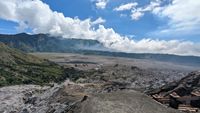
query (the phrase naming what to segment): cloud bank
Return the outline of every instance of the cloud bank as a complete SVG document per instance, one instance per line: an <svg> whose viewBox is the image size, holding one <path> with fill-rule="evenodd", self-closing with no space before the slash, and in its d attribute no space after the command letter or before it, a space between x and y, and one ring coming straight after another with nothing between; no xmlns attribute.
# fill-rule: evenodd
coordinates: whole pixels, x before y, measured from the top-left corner
<svg viewBox="0 0 200 113"><path fill-rule="evenodd" d="M184 55L200 55L200 44L195 43L187 41L169 40L171 41L159 40L143 39L138 41L128 38L130 37L120 35L120 34L115 32L112 28L106 28L102 24L106 20L99 18L93 21L89 18L84 20L80 20L79 18L74 18L66 17L61 13L51 10L49 6L43 2L39 0L1 0L0 3L1 10L0 11L0 18L6 20L15 22L19 24L18 29L23 30L29 28L33 29L33 33L48 33L52 35L61 36L65 38L71 38L92 39L97 40L102 43L106 47L118 51L127 52L144 53L164 53Z"/></svg>

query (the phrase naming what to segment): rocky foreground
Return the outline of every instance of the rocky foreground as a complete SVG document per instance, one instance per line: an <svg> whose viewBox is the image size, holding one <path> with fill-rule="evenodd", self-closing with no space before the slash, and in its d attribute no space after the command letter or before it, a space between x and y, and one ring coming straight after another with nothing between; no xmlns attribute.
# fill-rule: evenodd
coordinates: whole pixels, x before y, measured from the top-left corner
<svg viewBox="0 0 200 113"><path fill-rule="evenodd" d="M0 113L179 113L179 111L172 109L166 107L158 103L149 97L136 91L132 90L120 90L113 92L108 93L105 89L105 86L101 84L76 84L70 81L66 81L62 84L58 85L59 84L54 84L54 86L45 86L43 87L35 85L13 86L6 87L0 88Z"/></svg>
<svg viewBox="0 0 200 113"><path fill-rule="evenodd" d="M176 82L170 83L149 93L155 100L170 107L181 110L181 111L190 112L188 113L200 112L199 107L200 109L200 71L195 71L197 72L192 72L187 75L187 76Z"/></svg>
<svg viewBox="0 0 200 113"><path fill-rule="evenodd" d="M151 97L144 94L145 93L161 87L161 86L174 81L178 81L188 73L194 67L183 66L160 62L135 60L129 59L122 59L109 57L103 58L95 56L80 56L76 55L69 56L63 55L50 57L52 56L48 54L44 57L51 60L50 61L25 53L9 47L4 44L0 44L0 95L0 113L179 113L179 111L165 106L152 99ZM200 87L198 83L196 87ZM136 92L138 91L143 93ZM198 76L198 80L200 80ZM195 79L194 83L196 83Z"/></svg>

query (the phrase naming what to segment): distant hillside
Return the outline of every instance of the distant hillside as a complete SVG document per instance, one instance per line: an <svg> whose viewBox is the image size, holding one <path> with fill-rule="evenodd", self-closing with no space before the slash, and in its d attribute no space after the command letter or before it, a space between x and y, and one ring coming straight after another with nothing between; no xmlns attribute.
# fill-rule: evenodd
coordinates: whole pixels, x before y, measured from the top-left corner
<svg viewBox="0 0 200 113"><path fill-rule="evenodd" d="M70 70L65 69L58 65L47 60L41 59L31 55L29 55L15 49L13 49L9 47L2 43L0 43L0 87L3 86L9 85L24 84L45 84L51 82L59 82L64 81L69 74Z"/></svg>
<svg viewBox="0 0 200 113"><path fill-rule="evenodd" d="M10 35L0 35L0 42L2 42L12 47L19 49L23 51L30 52L69 52L77 51L77 50L98 49L96 50L103 48L103 47L98 41L94 40L90 40L74 39L66 39L59 37L53 37L49 35L45 34L41 34L31 35L24 33L20 33L22 34Z"/></svg>
<svg viewBox="0 0 200 113"><path fill-rule="evenodd" d="M86 50L82 50L84 51L79 51L79 53L87 55L100 55L104 56L121 57L130 58L141 59L152 60L165 62L169 62L177 64L193 66L196 66L200 68L200 57L196 56L183 56L168 54L159 54L143 53L130 53L118 52L102 51Z"/></svg>
<svg viewBox="0 0 200 113"><path fill-rule="evenodd" d="M185 65L197 66L200 67L200 57L192 56L182 56L166 54L159 54L139 53L129 53L117 52L113 52L105 47L99 41L93 40L73 39L69 39L58 37L53 37L46 34L42 34L30 35L23 33L19 34L13 35L0 35L0 42L2 42L11 47L13 47L21 50L27 52L45 52L72 53L77 53L89 55L100 55L107 56L122 57L131 58L142 59L153 60L158 61L175 63Z"/></svg>

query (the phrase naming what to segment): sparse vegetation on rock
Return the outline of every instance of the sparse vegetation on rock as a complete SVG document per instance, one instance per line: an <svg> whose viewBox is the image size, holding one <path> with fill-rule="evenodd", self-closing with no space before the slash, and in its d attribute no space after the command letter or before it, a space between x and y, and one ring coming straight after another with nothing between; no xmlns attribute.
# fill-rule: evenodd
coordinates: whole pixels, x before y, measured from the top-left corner
<svg viewBox="0 0 200 113"><path fill-rule="evenodd" d="M41 59L36 57L32 55L27 54L15 49L9 47L2 43L0 43L0 86L12 85L21 84L40 84L40 85L49 83L50 82L59 82L63 81L69 76L67 72L64 68L54 63L47 60Z"/></svg>

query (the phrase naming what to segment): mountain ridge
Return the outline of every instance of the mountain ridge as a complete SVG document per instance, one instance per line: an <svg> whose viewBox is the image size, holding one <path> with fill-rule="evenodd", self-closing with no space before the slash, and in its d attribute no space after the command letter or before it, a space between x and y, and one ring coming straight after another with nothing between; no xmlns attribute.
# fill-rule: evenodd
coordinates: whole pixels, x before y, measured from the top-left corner
<svg viewBox="0 0 200 113"><path fill-rule="evenodd" d="M168 54L145 53L131 53L119 52L113 51L107 48L97 40L91 40L67 38L58 37L54 37L47 34L39 34L31 35L24 33L19 33L21 34L11 35L1 35L0 33L0 42L2 42L11 47L19 49L26 52L45 52L66 53L76 53L88 55L100 55L104 56L123 57L128 58L143 59L159 61L175 63L185 65L189 65L196 66L200 67L200 57L196 56L184 56Z"/></svg>
<svg viewBox="0 0 200 113"><path fill-rule="evenodd" d="M58 52L56 51L65 52L69 52L75 50L84 49L88 49L92 46L93 47L103 47L101 43L95 40L86 39L88 40L83 39L65 38L59 37L55 37L48 34L39 34L31 35L24 33L19 33L21 34L12 35L0 34L0 42L2 42L12 47L19 49L23 51L30 52L45 52Z"/></svg>

